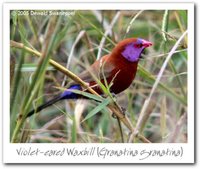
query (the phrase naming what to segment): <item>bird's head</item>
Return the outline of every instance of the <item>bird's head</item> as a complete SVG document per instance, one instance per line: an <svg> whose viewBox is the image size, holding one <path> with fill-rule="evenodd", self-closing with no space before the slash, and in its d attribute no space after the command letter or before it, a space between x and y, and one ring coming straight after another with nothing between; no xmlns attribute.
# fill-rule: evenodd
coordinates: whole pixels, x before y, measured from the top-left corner
<svg viewBox="0 0 200 169"><path fill-rule="evenodd" d="M152 43L143 39L139 38L129 38L124 40L119 43L118 44L115 48L117 50L119 50L115 52L120 52L122 56L126 59L131 62L137 62L139 59L144 49L152 45Z"/></svg>

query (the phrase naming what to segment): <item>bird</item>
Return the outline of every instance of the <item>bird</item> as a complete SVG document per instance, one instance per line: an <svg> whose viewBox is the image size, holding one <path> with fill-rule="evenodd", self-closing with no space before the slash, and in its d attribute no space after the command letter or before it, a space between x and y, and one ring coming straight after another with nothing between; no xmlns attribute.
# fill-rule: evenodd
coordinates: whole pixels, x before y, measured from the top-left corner
<svg viewBox="0 0 200 169"><path fill-rule="evenodd" d="M105 86L105 83L109 84L112 83L110 88L110 92L116 95L116 94L120 93L129 87L133 81L135 77L137 70L138 63L141 57L141 55L145 48L152 46L152 42L139 38L128 38L123 40L116 44L116 45L113 49L110 54L105 55L100 59L95 61L89 68L78 75L83 81L87 83L89 87L90 87L96 92L101 95L103 95L103 91L96 81L94 77L97 77ZM68 99L75 99L73 100L79 99L84 97L79 94L75 93L71 90L77 90L84 91L80 84L73 83L68 88L54 98L40 106L34 109L27 114L26 118L31 116L35 113L37 113L44 109L61 100ZM87 89L86 92L90 92Z"/></svg>

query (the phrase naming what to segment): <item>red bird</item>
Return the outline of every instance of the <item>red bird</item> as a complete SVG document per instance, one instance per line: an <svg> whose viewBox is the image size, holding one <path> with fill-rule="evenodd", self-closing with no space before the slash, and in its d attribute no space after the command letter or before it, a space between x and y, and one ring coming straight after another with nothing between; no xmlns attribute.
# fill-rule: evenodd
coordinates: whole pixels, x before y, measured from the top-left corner
<svg viewBox="0 0 200 169"><path fill-rule="evenodd" d="M90 87L92 87L98 94L103 94L102 90L97 84L93 77L97 77L104 85L105 81L105 77L108 84L112 82L112 85L110 89L110 92L117 94L123 91L128 88L134 79L135 75L136 75L138 62L144 49L152 45L152 43L143 39L139 38L130 38L123 40L117 44L110 54L104 56L99 60L95 61L86 71L82 72L79 76L82 80L88 83ZM81 97L81 95L73 93L72 91L66 90L55 98L40 106L35 110L28 113L27 117L31 116L32 114L36 113L60 100L67 99L77 99ZM68 89L82 90L82 87L78 84L72 84Z"/></svg>

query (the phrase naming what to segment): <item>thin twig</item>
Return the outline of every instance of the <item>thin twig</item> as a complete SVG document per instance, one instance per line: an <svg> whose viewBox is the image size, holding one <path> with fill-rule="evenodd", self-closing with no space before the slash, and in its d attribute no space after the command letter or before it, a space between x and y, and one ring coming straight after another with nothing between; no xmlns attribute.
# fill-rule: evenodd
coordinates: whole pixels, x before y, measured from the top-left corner
<svg viewBox="0 0 200 169"><path fill-rule="evenodd" d="M85 30L82 30L78 35L75 40L71 48L71 49L68 59L67 63L66 68L69 69L71 62L74 52L74 50L77 44L83 36L85 34ZM67 76L64 76L64 77L62 84L62 88L65 84L65 83Z"/></svg>
<svg viewBox="0 0 200 169"><path fill-rule="evenodd" d="M176 141L177 137L178 139L178 135L179 135L181 130L187 119L187 113L184 113L180 118L177 123L173 132L169 141L171 143L177 142Z"/></svg>
<svg viewBox="0 0 200 169"><path fill-rule="evenodd" d="M170 53L162 53L164 54L160 54L156 56L155 54L149 55L151 56L145 56L143 53L142 56L145 57L145 59L152 60L152 58L158 58L163 57L169 54ZM176 50L174 53L174 54L177 53L185 52L189 49L182 49L180 50Z"/></svg>
<svg viewBox="0 0 200 169"><path fill-rule="evenodd" d="M125 37L127 33L128 34L133 23L137 18L143 11L142 9L141 11L140 11L133 17L128 26L126 32Z"/></svg>
<svg viewBox="0 0 200 169"><path fill-rule="evenodd" d="M109 24L107 20L105 19L103 20L103 18L100 12L96 10L94 10L92 11L95 16L96 16L97 20L101 23L103 21L103 26L106 31L109 27ZM111 36L112 34L112 30L110 30L108 34Z"/></svg>
<svg viewBox="0 0 200 169"><path fill-rule="evenodd" d="M117 120L120 132L121 140L123 144L124 142L124 138L121 124L120 120L117 116Z"/></svg>
<svg viewBox="0 0 200 169"><path fill-rule="evenodd" d="M97 56L97 60L99 60L100 59L103 46L106 40L106 38L109 34L111 31L113 27L120 15L120 12L118 11L111 22L111 23L107 28L101 40L99 47Z"/></svg>
<svg viewBox="0 0 200 169"><path fill-rule="evenodd" d="M171 50L169 54L163 64L159 73L158 74L157 78L152 88L151 92L149 96L149 102L158 85L160 80L161 80L161 78L168 63L170 59L174 53L176 49L180 43L181 41L187 33L187 32L186 30L178 40ZM145 112L147 107L144 109ZM148 104L147 105L148 107Z"/></svg>
<svg viewBox="0 0 200 169"><path fill-rule="evenodd" d="M98 95L95 91L90 88L88 88L88 85L77 76L73 73L67 69L63 66L54 61L55 60L50 59L49 62L50 64L58 70L60 71L72 79L76 82L80 84L82 87L86 89L93 94ZM11 43L11 47L14 47L23 49L33 54L38 57L41 57L41 53L35 50L33 50L30 48L21 43L16 42L11 40L10 43Z"/></svg>
<svg viewBox="0 0 200 169"><path fill-rule="evenodd" d="M163 64L154 84L148 98L145 101L140 114L141 114L137 124L135 130L130 137L129 142L132 142L134 140L135 136L137 136L138 135L141 122L142 121L145 116L146 118L147 109L150 103L151 103L151 99L160 81L166 67L170 59L174 53L176 49L184 37L187 33L187 32L186 30L178 40L171 50L169 54Z"/></svg>

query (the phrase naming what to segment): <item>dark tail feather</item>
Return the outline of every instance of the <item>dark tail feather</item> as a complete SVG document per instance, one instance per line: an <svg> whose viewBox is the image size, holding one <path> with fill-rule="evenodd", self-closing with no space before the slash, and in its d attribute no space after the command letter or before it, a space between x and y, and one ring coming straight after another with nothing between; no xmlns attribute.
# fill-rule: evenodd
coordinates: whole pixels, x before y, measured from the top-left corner
<svg viewBox="0 0 200 169"><path fill-rule="evenodd" d="M27 114L27 117L29 117L33 115L35 113L37 113L49 106L50 106L55 103L62 99L64 99L60 96L56 96L58 97L54 98L51 100L38 107L35 109L34 109Z"/></svg>
<svg viewBox="0 0 200 169"><path fill-rule="evenodd" d="M47 107L50 106L55 103L59 101L59 100L66 99L77 99L82 98L82 96L78 94L76 94L71 91L65 90L67 91L65 91L60 95L55 98L54 98L46 103L45 103L42 105L38 107L34 110L31 111L27 114L26 118L31 116L35 113L37 113ZM81 86L79 85L73 85L68 89L77 90L81 90Z"/></svg>

